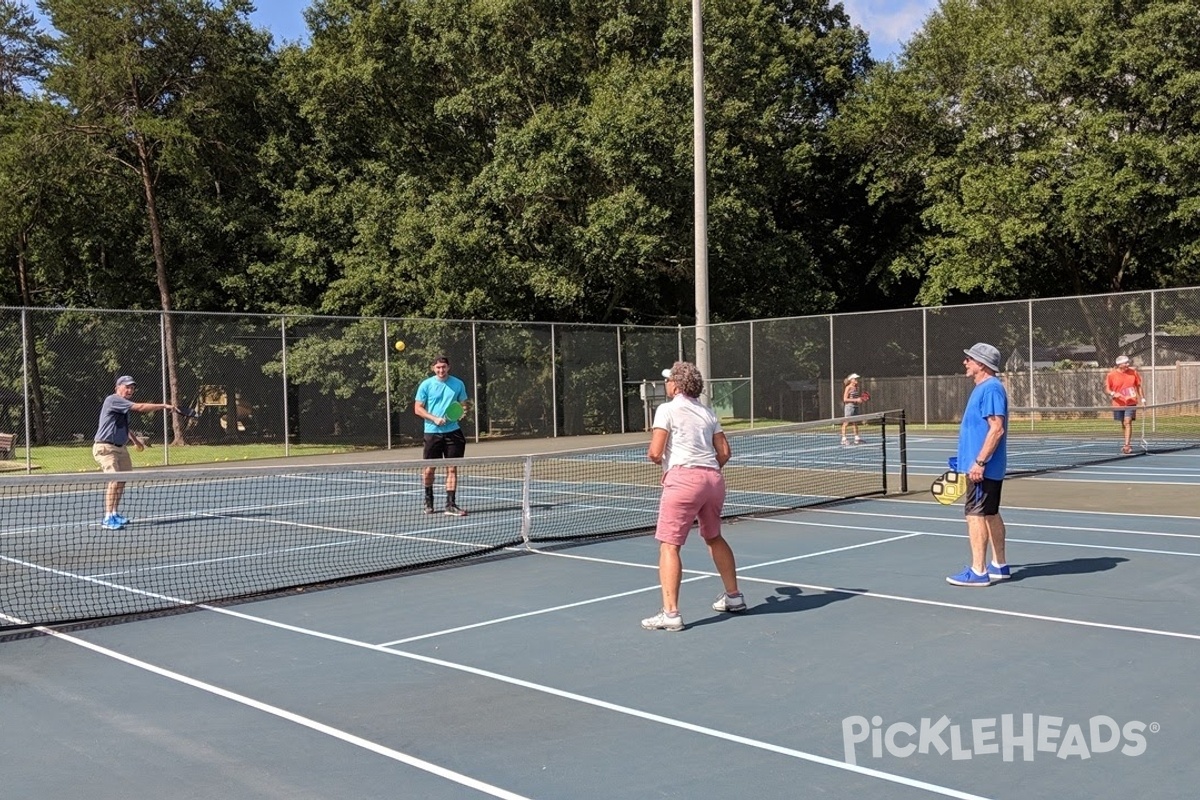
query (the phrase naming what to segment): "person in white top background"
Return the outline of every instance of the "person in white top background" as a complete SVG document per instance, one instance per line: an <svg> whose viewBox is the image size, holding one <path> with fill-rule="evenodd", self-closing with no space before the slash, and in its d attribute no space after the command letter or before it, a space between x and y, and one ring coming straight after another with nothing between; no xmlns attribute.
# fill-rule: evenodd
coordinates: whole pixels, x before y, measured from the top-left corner
<svg viewBox="0 0 1200 800"><path fill-rule="evenodd" d="M856 373L851 373L844 381L843 403L844 407L844 420L841 426L841 445L850 445L847 435L848 426L852 426L854 444L862 444L863 441L859 434L859 423L851 418L862 413L862 404L866 401L861 386L861 376Z"/></svg>
<svg viewBox="0 0 1200 800"><path fill-rule="evenodd" d="M659 573L662 595L662 608L658 614L642 621L642 627L649 630L679 631L685 627L678 605L682 573L681 549L697 519L700 533L722 580L724 590L712 605L714 611L743 612L748 607L738 587L734 552L721 534L721 516L726 490L722 469L732 456L730 445L713 410L700 401L705 379L693 363L679 361L665 372L667 401L656 409L647 457L664 468L655 538L659 541Z"/></svg>

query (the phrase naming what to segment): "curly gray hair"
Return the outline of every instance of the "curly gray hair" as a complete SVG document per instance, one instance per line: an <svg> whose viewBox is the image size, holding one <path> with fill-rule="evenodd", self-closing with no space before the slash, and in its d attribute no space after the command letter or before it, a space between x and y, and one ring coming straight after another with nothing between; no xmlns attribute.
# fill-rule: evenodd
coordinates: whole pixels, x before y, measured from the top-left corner
<svg viewBox="0 0 1200 800"><path fill-rule="evenodd" d="M675 382L678 391L691 398L698 398L704 390L704 380L698 368L692 362L678 361L671 366L669 379Z"/></svg>

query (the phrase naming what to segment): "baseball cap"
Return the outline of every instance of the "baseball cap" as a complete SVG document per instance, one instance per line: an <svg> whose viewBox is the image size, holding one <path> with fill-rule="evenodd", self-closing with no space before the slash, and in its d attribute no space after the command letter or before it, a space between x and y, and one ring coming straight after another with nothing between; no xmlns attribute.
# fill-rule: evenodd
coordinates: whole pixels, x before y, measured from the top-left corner
<svg viewBox="0 0 1200 800"><path fill-rule="evenodd" d="M862 377L857 373L851 373L848 377L848 379L858 379Z"/></svg>
<svg viewBox="0 0 1200 800"><path fill-rule="evenodd" d="M986 343L981 342L975 344L969 349L963 351L968 357L984 365L993 372L999 372L1000 368L1000 351L995 347Z"/></svg>
<svg viewBox="0 0 1200 800"><path fill-rule="evenodd" d="M662 370L661 374L664 379L670 379L671 373L671 368L667 368Z"/></svg>
<svg viewBox="0 0 1200 800"><path fill-rule="evenodd" d="M1125 355L1119 355L1115 360L1115 365L1121 365L1130 363L1129 357Z"/></svg>
<svg viewBox="0 0 1200 800"><path fill-rule="evenodd" d="M116 386L123 386L130 385L137 386L136 382L133 377L127 375L123 375L117 379Z"/></svg>

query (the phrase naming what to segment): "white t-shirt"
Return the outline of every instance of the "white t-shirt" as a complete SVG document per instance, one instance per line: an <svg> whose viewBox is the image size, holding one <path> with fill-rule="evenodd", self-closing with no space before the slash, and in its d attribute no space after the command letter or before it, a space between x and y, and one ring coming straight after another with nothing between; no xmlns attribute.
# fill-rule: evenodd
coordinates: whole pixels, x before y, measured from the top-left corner
<svg viewBox="0 0 1200 800"><path fill-rule="evenodd" d="M653 428L666 430L669 434L662 463L665 470L680 466L720 468L713 443L714 434L723 432L716 416L711 409L699 401L682 394L677 394L673 399L659 406L654 415Z"/></svg>

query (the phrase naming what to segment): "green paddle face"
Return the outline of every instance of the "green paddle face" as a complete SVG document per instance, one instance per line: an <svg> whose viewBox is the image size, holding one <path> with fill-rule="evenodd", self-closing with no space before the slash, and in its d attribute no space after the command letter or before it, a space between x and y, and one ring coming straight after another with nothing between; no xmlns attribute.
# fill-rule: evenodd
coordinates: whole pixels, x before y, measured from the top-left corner
<svg viewBox="0 0 1200 800"><path fill-rule="evenodd" d="M448 421L455 422L459 421L462 417L464 413L464 408L461 403L456 401L451 403L446 412L445 417Z"/></svg>

